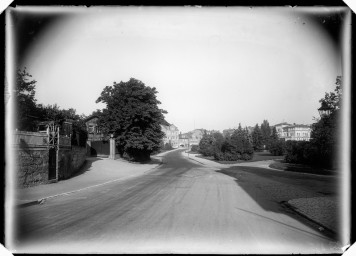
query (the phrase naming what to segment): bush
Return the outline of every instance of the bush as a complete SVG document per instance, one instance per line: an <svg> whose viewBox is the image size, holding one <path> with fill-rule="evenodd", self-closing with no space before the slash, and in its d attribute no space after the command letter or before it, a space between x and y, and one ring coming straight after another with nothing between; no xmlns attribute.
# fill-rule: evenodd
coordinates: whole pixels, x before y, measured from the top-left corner
<svg viewBox="0 0 356 256"><path fill-rule="evenodd" d="M199 146L197 145L192 145L191 148L192 149L189 151L194 152L198 153L199 151Z"/></svg>
<svg viewBox="0 0 356 256"><path fill-rule="evenodd" d="M286 149L284 148L286 147L285 142L284 140L275 140L271 141L269 148L270 153L275 156L282 156L285 152Z"/></svg>
<svg viewBox="0 0 356 256"><path fill-rule="evenodd" d="M251 154L246 153L242 154L242 155L241 159L244 160L251 160L253 157L253 153Z"/></svg>
<svg viewBox="0 0 356 256"><path fill-rule="evenodd" d="M311 164L315 165L318 164L319 160L317 149L310 143L312 142L304 141L287 141L286 144L286 152L285 161L289 163L306 164Z"/></svg>
<svg viewBox="0 0 356 256"><path fill-rule="evenodd" d="M165 150L169 150L173 149L172 145L169 143L165 143L164 147L162 148Z"/></svg>

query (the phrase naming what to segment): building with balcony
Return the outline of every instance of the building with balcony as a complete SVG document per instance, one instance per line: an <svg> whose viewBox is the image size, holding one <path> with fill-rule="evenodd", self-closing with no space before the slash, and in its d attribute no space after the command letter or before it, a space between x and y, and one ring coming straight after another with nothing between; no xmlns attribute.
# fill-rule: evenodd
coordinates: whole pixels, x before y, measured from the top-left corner
<svg viewBox="0 0 356 256"><path fill-rule="evenodd" d="M308 141L310 140L311 132L311 127L310 125L298 124L289 124L285 122L273 126L276 127L276 128L279 138L285 139L286 141L290 140L297 141Z"/></svg>

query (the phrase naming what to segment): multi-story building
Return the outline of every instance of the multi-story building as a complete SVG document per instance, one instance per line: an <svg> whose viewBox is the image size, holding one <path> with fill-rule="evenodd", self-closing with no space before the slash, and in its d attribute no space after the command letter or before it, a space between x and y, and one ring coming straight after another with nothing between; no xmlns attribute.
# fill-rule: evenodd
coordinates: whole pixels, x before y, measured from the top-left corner
<svg viewBox="0 0 356 256"><path fill-rule="evenodd" d="M165 137L163 138L163 142L164 144L168 143L171 144L172 147L175 148L179 147L179 132L178 128L174 125L172 124L168 125L161 125L161 128L164 133L165 133Z"/></svg>
<svg viewBox="0 0 356 256"><path fill-rule="evenodd" d="M208 132L204 129L196 129L187 133L182 134L182 132L179 136L179 145L183 147L186 147L194 145L199 145L200 141L202 138L205 132Z"/></svg>
<svg viewBox="0 0 356 256"><path fill-rule="evenodd" d="M230 136L234 133L235 129L224 129L226 130L222 130L224 131L222 132L224 137Z"/></svg>
<svg viewBox="0 0 356 256"><path fill-rule="evenodd" d="M276 128L277 133L279 137L279 138L283 138L287 137L287 135L286 131L283 130L283 128L290 126L292 125L287 123L288 122L282 122L284 123L280 123L273 126Z"/></svg>
<svg viewBox="0 0 356 256"><path fill-rule="evenodd" d="M199 145L199 143L203 136L205 132L205 130L203 129L196 129L191 132L190 146L191 145Z"/></svg>
<svg viewBox="0 0 356 256"><path fill-rule="evenodd" d="M295 123L292 125L285 122L275 125L279 138L282 138L286 140L286 141L290 140L299 141L310 141L311 129L310 125L299 124L295 124Z"/></svg>

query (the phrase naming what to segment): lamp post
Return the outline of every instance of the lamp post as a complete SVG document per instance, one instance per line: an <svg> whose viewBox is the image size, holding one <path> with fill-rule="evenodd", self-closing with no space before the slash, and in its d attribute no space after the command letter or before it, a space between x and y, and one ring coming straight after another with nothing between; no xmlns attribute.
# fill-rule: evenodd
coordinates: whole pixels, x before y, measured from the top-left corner
<svg viewBox="0 0 356 256"><path fill-rule="evenodd" d="M320 108L318 110L320 117L322 118L326 116L329 116L331 113L332 108L329 107L327 103L326 105L326 102L323 101Z"/></svg>

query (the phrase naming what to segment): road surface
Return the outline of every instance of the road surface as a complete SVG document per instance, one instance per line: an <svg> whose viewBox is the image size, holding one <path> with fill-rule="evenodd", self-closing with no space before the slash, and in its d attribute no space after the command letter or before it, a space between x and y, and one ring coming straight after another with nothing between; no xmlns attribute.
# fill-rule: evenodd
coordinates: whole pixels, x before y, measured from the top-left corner
<svg viewBox="0 0 356 256"><path fill-rule="evenodd" d="M199 164L182 155L182 151L178 150L164 156L163 163L159 168L140 176L45 201L43 204L18 209L17 214L15 238L17 243L12 250L18 252L96 253L252 253L256 254L267 253L321 253L340 252L340 247L335 241L299 220L285 213L282 206L272 201L263 203L270 204L267 210L258 203L235 182L235 178L218 172L214 169Z"/></svg>

